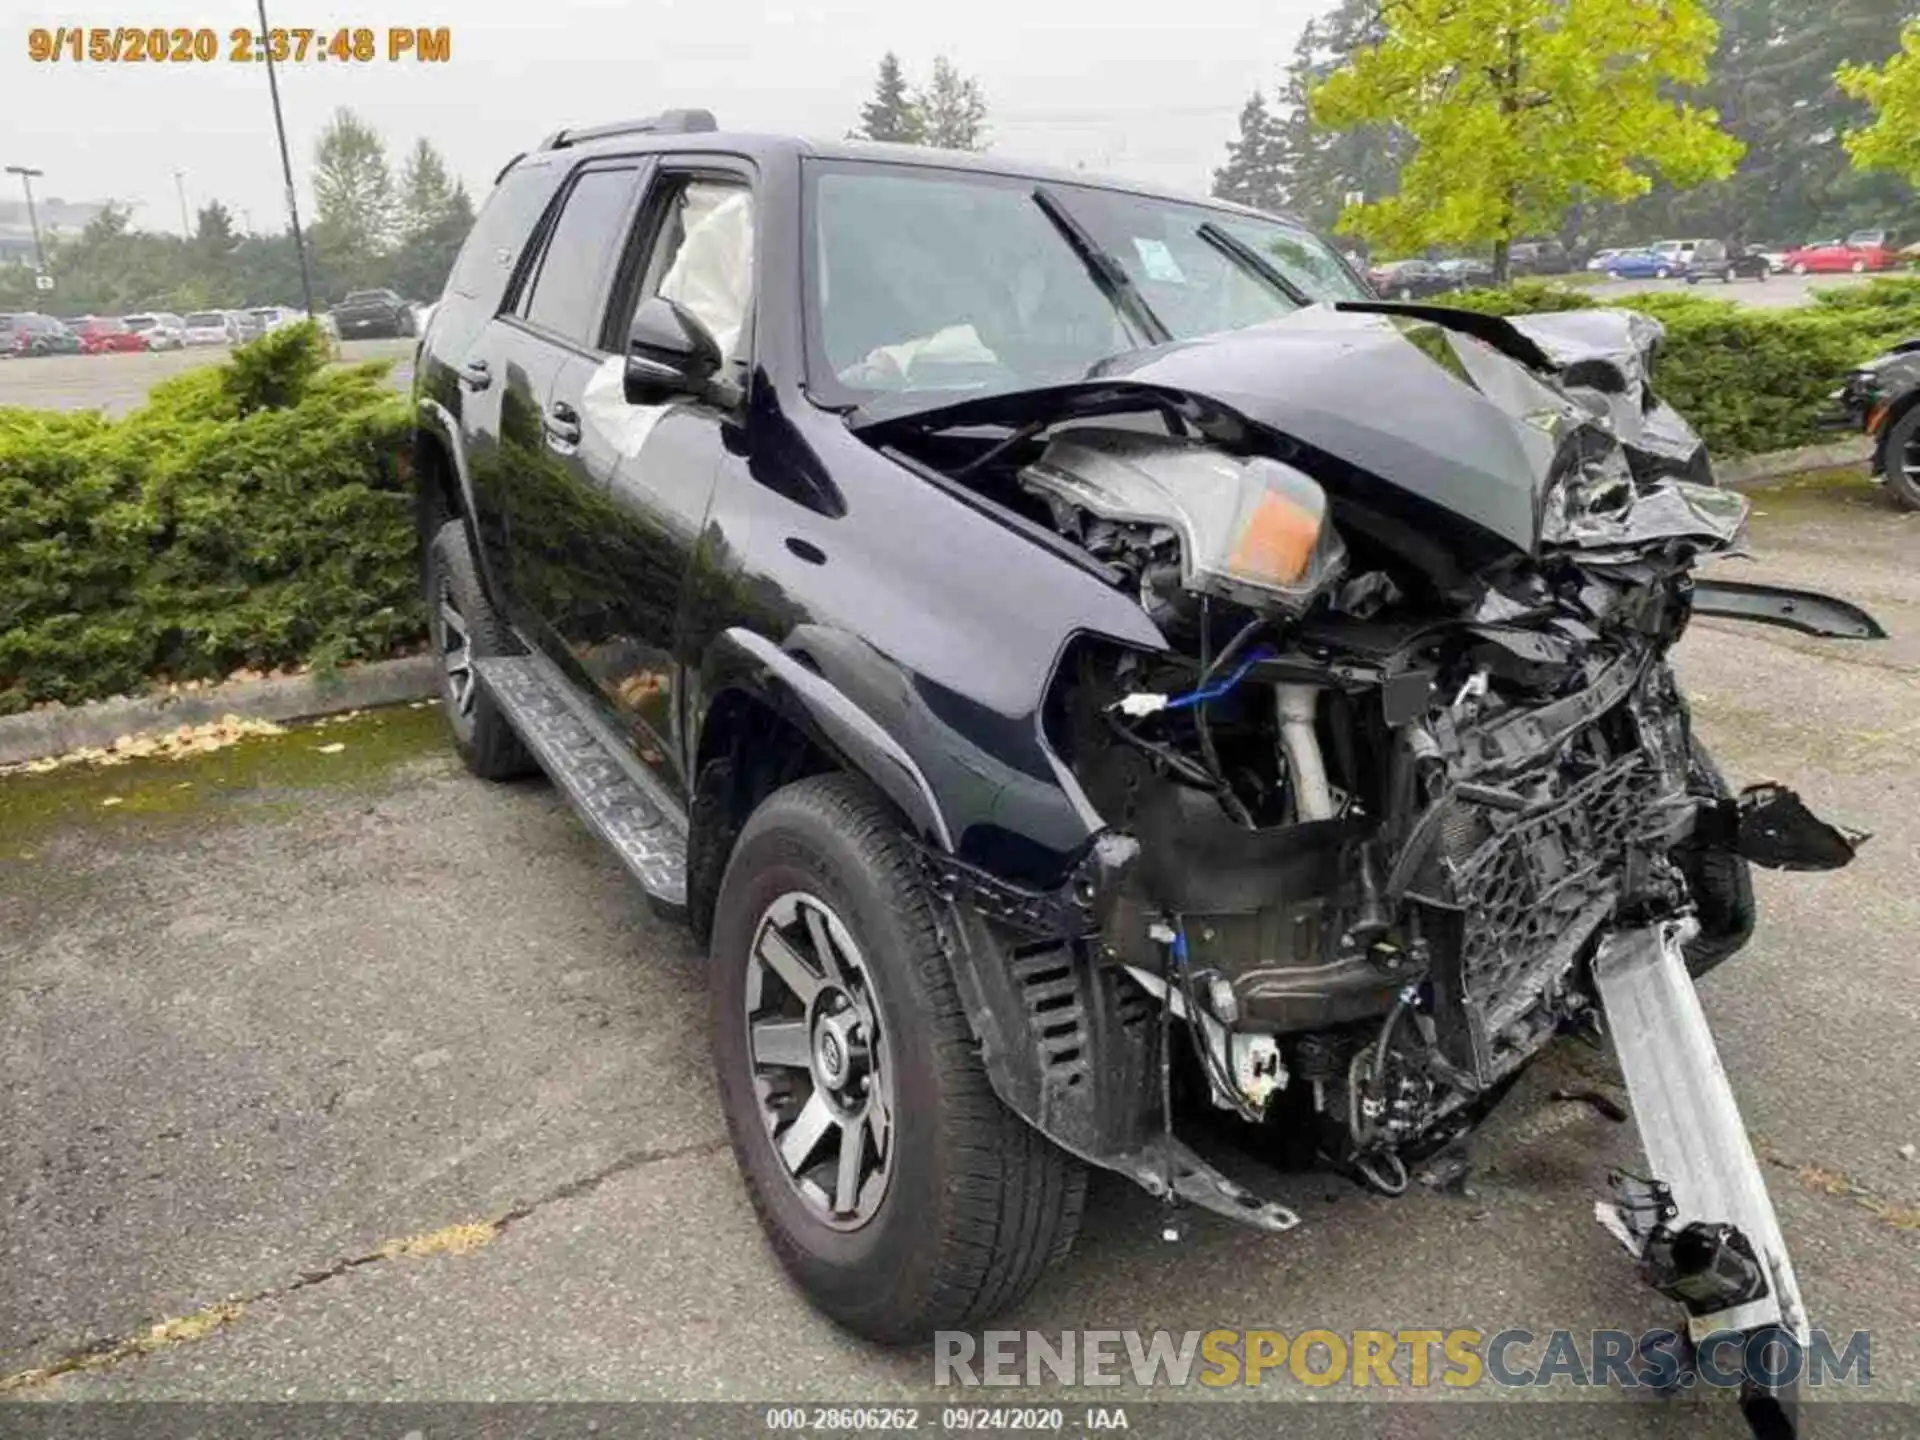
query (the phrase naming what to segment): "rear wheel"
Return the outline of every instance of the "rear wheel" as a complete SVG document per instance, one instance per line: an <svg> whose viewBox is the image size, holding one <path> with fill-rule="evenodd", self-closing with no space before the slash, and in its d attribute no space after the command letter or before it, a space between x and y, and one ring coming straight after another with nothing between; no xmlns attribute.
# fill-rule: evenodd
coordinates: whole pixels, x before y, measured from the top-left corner
<svg viewBox="0 0 1920 1440"><path fill-rule="evenodd" d="M990 1087L952 979L914 856L892 813L865 785L845 775L822 775L777 790L749 819L728 865L716 904L709 973L714 1056L732 1144L756 1211L778 1258L819 1309L871 1340L903 1344L984 1319L1016 1302L1073 1240L1084 1199L1085 1170L1002 1105Z"/></svg>
<svg viewBox="0 0 1920 1440"><path fill-rule="evenodd" d="M536 766L476 672L476 660L519 653L520 648L486 600L478 579L462 522L452 519L441 526L428 547L425 570L425 590L432 647L441 664L442 703L456 747L469 770L485 779L504 779L526 774Z"/></svg>

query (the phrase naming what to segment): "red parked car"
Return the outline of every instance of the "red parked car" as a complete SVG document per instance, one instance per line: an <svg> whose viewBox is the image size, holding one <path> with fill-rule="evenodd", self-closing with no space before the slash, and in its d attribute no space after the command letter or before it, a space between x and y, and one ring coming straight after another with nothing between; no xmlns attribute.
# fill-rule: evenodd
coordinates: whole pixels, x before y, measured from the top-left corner
<svg viewBox="0 0 1920 1440"><path fill-rule="evenodd" d="M148 347L144 337L130 328L123 320L104 317L94 317L78 323L75 328L80 338L82 354L145 351Z"/></svg>
<svg viewBox="0 0 1920 1440"><path fill-rule="evenodd" d="M1898 246L1890 232L1883 230L1855 231L1844 240L1820 241L1788 251L1784 258L1784 267L1793 274L1880 271L1894 268L1899 259Z"/></svg>

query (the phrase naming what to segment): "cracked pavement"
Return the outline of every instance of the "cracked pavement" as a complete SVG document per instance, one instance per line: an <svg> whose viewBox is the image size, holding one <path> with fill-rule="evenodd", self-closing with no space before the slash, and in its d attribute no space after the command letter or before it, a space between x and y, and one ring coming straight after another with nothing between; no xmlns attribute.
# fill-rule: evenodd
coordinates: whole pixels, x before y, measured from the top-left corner
<svg viewBox="0 0 1920 1440"><path fill-rule="evenodd" d="M0 781L0 1366L19 1396L130 1399L882 1399L934 1393L926 1354L875 1350L820 1320L782 1279L739 1186L710 1084L699 957L683 932L654 918L623 874L544 783L486 786L459 771L430 711L398 710L339 727L341 775L330 775L300 734L251 744L304 753L300 766L209 759ZM1704 1002L1767 1169L1813 1314L1832 1330L1873 1330L1873 1398L1920 1400L1920 1171L1912 1079L1920 1052L1920 981L1909 938L1920 926L1920 565L1920 522L1871 488L1819 484L1756 496L1754 578L1822 586L1868 604L1895 636L1871 650L1720 622L1700 622L1681 653L1700 724L1736 784L1774 777L1798 786L1817 812L1877 832L1852 868L1832 875L1760 874L1761 932L1749 950L1702 985ZM1639 1161L1631 1130L1549 1092L1616 1083L1604 1056L1563 1044L1529 1075L1483 1136L1470 1193L1367 1197L1341 1182L1246 1167L1242 1175L1304 1212L1299 1230L1267 1239L1200 1216L1181 1246L1159 1241L1156 1204L1120 1181L1097 1176L1080 1245L1002 1325L1012 1328L1648 1328L1670 1318L1592 1221L1590 1203L1606 1166ZM1724 1404L1689 1419L1686 1434L1745 1434ZM1654 1406L1605 1433L1662 1433Z"/></svg>

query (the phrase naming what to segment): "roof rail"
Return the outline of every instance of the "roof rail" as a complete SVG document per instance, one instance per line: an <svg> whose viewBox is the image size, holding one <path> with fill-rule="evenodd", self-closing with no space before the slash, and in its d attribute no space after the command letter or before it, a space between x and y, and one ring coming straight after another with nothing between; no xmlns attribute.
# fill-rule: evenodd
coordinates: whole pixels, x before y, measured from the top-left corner
<svg viewBox="0 0 1920 1440"><path fill-rule="evenodd" d="M657 115L587 127L562 128L549 136L537 147L542 151L550 151L621 135L651 133L674 134L713 132L718 128L713 112L704 109L690 108L666 110Z"/></svg>

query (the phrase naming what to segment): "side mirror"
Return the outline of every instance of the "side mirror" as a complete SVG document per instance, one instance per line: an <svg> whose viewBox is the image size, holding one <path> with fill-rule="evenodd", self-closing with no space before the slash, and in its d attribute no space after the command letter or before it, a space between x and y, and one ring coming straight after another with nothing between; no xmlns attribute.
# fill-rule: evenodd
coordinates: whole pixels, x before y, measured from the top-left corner
<svg viewBox="0 0 1920 1440"><path fill-rule="evenodd" d="M624 372L624 395L629 404L659 404L677 395L707 396L725 360L713 335L697 317L677 302L657 295L645 299L636 312L630 329Z"/></svg>

